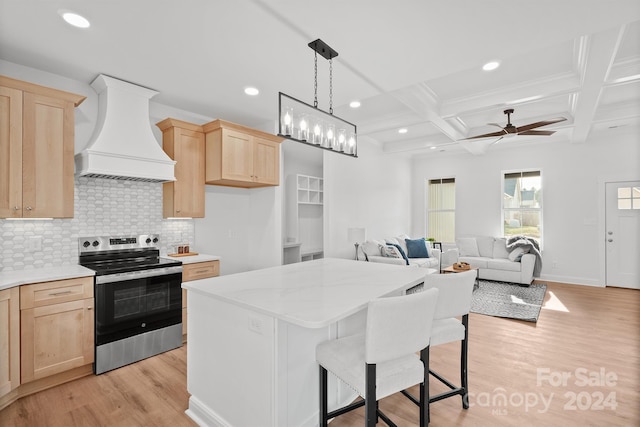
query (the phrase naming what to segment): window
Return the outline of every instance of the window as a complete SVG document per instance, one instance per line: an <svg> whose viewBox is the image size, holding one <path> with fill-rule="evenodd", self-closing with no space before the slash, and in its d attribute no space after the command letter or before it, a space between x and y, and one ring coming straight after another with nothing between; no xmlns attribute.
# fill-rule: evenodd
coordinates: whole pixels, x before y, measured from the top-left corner
<svg viewBox="0 0 640 427"><path fill-rule="evenodd" d="M624 210L631 209L640 209L640 187L619 187L617 196L618 202L618 209Z"/></svg>
<svg viewBox="0 0 640 427"><path fill-rule="evenodd" d="M448 178L446 179L434 179L428 181L427 196L427 229L428 237L433 238L437 241L442 242L455 242L455 178Z"/></svg>
<svg viewBox="0 0 640 427"><path fill-rule="evenodd" d="M541 242L542 218L542 183L540 171L525 171L521 172L512 172L504 174L503 185L503 228L504 236L522 235L534 238Z"/></svg>

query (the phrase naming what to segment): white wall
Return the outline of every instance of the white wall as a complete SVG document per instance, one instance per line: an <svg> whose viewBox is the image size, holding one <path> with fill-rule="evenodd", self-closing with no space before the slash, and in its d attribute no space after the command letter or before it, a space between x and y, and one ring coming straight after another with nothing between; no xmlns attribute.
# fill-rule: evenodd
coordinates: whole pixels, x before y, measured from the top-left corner
<svg viewBox="0 0 640 427"><path fill-rule="evenodd" d="M426 236L425 221L425 181L433 178L456 177L456 236L475 235L501 236L501 173L506 170L537 169L542 170L543 184L543 267L541 278L561 282L603 286L605 281L604 270L605 257L604 238L604 181L640 180L640 153L637 128L622 128L591 136L584 144L561 143L539 144L523 147L491 150L483 156L463 155L437 155L413 160L412 212L413 234Z"/></svg>
<svg viewBox="0 0 640 427"><path fill-rule="evenodd" d="M382 238L410 232L411 226L411 162L406 158L383 153L377 144L365 137L358 137L358 159L330 152L324 152L324 180L325 196L324 227L325 257L354 258L356 249L347 241L347 230L351 227L365 227L367 238Z"/></svg>

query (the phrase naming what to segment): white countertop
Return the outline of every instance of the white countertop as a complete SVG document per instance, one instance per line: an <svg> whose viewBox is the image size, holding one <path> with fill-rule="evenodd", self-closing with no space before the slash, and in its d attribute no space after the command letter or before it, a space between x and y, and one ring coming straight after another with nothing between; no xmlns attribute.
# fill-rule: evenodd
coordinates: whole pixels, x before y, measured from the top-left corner
<svg viewBox="0 0 640 427"><path fill-rule="evenodd" d="M430 270L426 269L342 259L325 258L317 260L186 282L181 286L191 292L200 293L260 312L306 328L320 328L331 324L365 308L368 302L374 299L407 289L424 281L425 276Z"/></svg>
<svg viewBox="0 0 640 427"><path fill-rule="evenodd" d="M210 255L202 254L197 255L176 257L167 255L161 257L180 261L184 264L189 264L210 261L219 260L222 258L219 256Z"/></svg>
<svg viewBox="0 0 640 427"><path fill-rule="evenodd" d="M94 276L95 272L92 270L79 265L64 266L45 268L0 272L0 290L9 288L25 284L43 282L66 279L89 276Z"/></svg>

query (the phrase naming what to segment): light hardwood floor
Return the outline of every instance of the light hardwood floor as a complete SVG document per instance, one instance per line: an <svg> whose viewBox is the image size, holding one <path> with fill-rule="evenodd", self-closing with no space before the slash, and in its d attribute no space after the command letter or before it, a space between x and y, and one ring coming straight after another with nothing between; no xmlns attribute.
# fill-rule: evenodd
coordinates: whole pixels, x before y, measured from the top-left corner
<svg viewBox="0 0 640 427"><path fill-rule="evenodd" d="M474 314L470 315L470 347L469 351L470 409L462 410L459 396L431 404L431 426L638 426L640 420L640 291L615 288L599 288L549 283L544 307L537 324ZM99 376L91 376L21 399L0 412L0 426L66 426L195 426L184 413L188 405L186 386L186 346ZM392 396L381 401L381 408L400 426L417 426L417 407L401 396ZM459 344L434 347L431 352L431 367L451 379L457 379ZM331 423L332 427L363 426L363 408L338 418ZM440 383L431 380L432 394L443 389Z"/></svg>

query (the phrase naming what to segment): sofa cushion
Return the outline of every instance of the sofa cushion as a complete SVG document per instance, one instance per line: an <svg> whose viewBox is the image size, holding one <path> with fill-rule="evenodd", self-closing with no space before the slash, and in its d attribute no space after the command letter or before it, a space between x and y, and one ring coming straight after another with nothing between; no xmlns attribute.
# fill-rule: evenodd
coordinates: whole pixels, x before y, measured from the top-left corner
<svg viewBox="0 0 640 427"><path fill-rule="evenodd" d="M466 257L460 256L458 259L459 262L466 262L470 264L471 266L476 267L481 269L486 268L487 268L487 264L488 260L491 260L491 258L477 257Z"/></svg>
<svg viewBox="0 0 640 427"><path fill-rule="evenodd" d="M477 246L478 248L479 256L489 258L493 257L493 251L494 237L486 236L480 236L476 238Z"/></svg>
<svg viewBox="0 0 640 427"><path fill-rule="evenodd" d="M477 245L476 238L456 238L456 244L459 250L460 257L476 257L480 256Z"/></svg>
<svg viewBox="0 0 640 427"><path fill-rule="evenodd" d="M431 258L410 258L409 261L410 265L415 266L426 268L434 268L438 269L439 268L439 264L438 260L434 257L429 257Z"/></svg>
<svg viewBox="0 0 640 427"><path fill-rule="evenodd" d="M494 240L493 249L493 256L491 256L495 259L508 259L509 253L506 248L506 239L504 238L497 238Z"/></svg>
<svg viewBox="0 0 640 427"><path fill-rule="evenodd" d="M521 263L517 262L513 262L507 259L492 259L487 261L487 268L496 270L511 271L521 271Z"/></svg>
<svg viewBox="0 0 640 427"><path fill-rule="evenodd" d="M428 258L429 255L426 242L423 238L417 239L404 239L407 247L407 254L408 258Z"/></svg>
<svg viewBox="0 0 640 427"><path fill-rule="evenodd" d="M509 253L508 259L513 262L520 262L523 254L529 252L522 247L518 247L514 249Z"/></svg>

